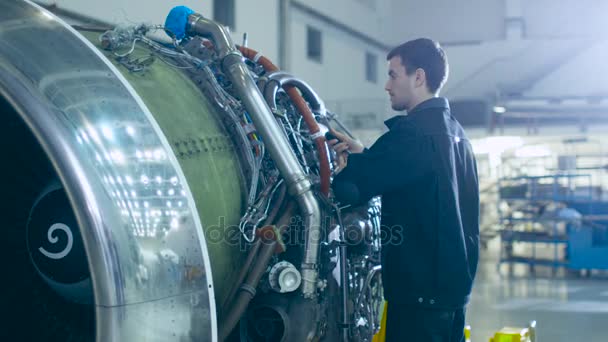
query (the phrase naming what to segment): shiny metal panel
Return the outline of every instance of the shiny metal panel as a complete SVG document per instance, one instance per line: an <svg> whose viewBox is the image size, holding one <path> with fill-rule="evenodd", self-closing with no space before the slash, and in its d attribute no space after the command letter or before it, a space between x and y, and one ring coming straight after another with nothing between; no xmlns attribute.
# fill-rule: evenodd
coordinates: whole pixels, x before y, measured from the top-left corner
<svg viewBox="0 0 608 342"><path fill-rule="evenodd" d="M200 336L209 335L208 326L202 323L211 321L211 315L208 309L198 304L205 301L208 294L204 291L191 293L150 302L140 303L117 307L100 308L97 310L98 316L102 317L103 326L98 326L98 330L105 332L98 337L103 341L140 341L155 342L178 341L208 341ZM125 322L137 322L137 324L125 324Z"/></svg>
<svg viewBox="0 0 608 342"><path fill-rule="evenodd" d="M0 6L0 92L16 109L32 130L53 163L69 196L78 220L88 257L97 308L97 341L119 340L158 341L183 340L211 341L217 339L215 304L208 255L200 221L186 180L162 132L139 97L115 68L86 40L59 19L32 3L23 1L1 1ZM171 322L173 313L181 322L166 332L160 329L167 324L152 324L156 322ZM143 324L147 326L145 336L133 335ZM169 309L172 298L181 298L174 311ZM151 312L145 311L148 307L157 309Z"/></svg>

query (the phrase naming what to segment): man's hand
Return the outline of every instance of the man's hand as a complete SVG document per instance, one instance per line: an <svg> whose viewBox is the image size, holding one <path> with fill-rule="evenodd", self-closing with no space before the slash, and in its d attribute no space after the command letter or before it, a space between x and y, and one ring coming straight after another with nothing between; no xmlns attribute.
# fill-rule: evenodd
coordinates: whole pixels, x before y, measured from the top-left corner
<svg viewBox="0 0 608 342"><path fill-rule="evenodd" d="M327 142L329 147L333 149L336 153L336 159L334 163L336 173L338 173L346 167L349 153L361 153L364 149L363 145L359 142L351 138L344 134L331 129L330 133L338 139L332 139Z"/></svg>

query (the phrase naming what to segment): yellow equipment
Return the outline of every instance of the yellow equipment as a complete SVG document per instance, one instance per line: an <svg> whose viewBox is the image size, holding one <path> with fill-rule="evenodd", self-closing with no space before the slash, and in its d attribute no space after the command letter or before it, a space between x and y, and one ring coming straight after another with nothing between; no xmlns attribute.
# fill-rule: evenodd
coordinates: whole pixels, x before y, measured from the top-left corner
<svg viewBox="0 0 608 342"><path fill-rule="evenodd" d="M536 321L532 321L528 327L524 328L506 327L495 333L494 337L490 338L489 342L536 342Z"/></svg>
<svg viewBox="0 0 608 342"><path fill-rule="evenodd" d="M389 304L385 301L383 306L384 306L382 313L380 329L379 330L372 338L372 342L385 342L386 340L386 329L387 309L387 304Z"/></svg>
<svg viewBox="0 0 608 342"><path fill-rule="evenodd" d="M470 325L466 325L464 329L465 342L471 342L471 327Z"/></svg>
<svg viewBox="0 0 608 342"><path fill-rule="evenodd" d="M529 326L525 328L505 327L495 333L495 335L489 339L489 342L536 342L536 321L531 321ZM383 313L381 319L381 323L379 331L372 337L372 342L386 342L386 330L387 308L388 304L385 300L384 304ZM471 342L471 326L466 324L464 331L465 341L467 342Z"/></svg>

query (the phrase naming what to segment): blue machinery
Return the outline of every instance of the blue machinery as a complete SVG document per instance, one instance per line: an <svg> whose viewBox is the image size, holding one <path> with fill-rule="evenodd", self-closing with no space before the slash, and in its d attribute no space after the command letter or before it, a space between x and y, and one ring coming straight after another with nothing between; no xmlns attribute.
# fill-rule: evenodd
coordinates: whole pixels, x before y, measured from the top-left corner
<svg viewBox="0 0 608 342"><path fill-rule="evenodd" d="M511 178L504 178L499 181L499 211L501 226L501 251L498 267L504 263L521 263L529 265L533 272L536 265L549 266L555 271L558 267L576 270L608 269L608 202L599 201L600 194L591 185L591 176L579 174L557 174L542 176L526 176ZM522 248L522 243L528 246Z"/></svg>

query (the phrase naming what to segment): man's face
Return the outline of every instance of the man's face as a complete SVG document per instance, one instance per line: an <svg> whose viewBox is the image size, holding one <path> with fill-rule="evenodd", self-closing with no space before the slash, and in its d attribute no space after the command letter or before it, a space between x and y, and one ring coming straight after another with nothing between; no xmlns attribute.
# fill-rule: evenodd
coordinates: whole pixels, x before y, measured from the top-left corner
<svg viewBox="0 0 608 342"><path fill-rule="evenodd" d="M414 92L416 85L416 72L408 76L405 68L401 62L401 56L394 56L389 60L388 79L384 89L389 93L391 103L393 110L397 111L410 110L414 97Z"/></svg>

